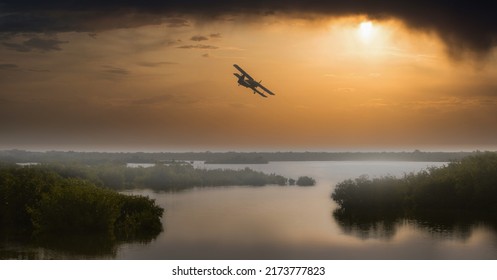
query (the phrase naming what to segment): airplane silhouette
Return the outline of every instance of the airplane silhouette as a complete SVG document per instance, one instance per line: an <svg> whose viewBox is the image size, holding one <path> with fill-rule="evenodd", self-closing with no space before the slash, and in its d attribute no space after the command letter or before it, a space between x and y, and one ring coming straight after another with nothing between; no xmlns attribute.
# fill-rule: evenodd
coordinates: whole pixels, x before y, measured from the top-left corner
<svg viewBox="0 0 497 280"><path fill-rule="evenodd" d="M261 85L262 80L259 82L255 81L252 77L239 66L236 64L232 65L241 73L233 73L238 79L238 84L251 89L254 91L254 94L257 93L263 97L267 97L264 93L257 89L259 88L261 89L268 94L272 95L276 95L275 94L265 87Z"/></svg>

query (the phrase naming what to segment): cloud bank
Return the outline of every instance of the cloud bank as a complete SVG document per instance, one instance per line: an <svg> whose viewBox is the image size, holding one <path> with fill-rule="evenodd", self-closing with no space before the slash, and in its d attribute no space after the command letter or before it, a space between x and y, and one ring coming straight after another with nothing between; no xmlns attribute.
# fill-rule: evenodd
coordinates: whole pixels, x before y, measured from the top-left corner
<svg viewBox="0 0 497 280"><path fill-rule="evenodd" d="M224 15L236 15L249 14L255 17L270 14L329 16L365 15L372 18L396 18L401 20L410 28L436 33L445 43L449 50L467 50L482 54L488 53L497 43L497 18L495 14L497 4L487 1L464 1L430 0L406 1L388 0L348 1L342 0L320 1L315 0L299 1L295 0L285 1L281 0L265 1L260 0L244 1L195 1L191 0L153 1L114 0L108 1L64 1L48 0L44 1L30 0L0 0L0 33L53 32L73 31L90 32L115 28L133 27L150 24L165 24L169 27L174 28L189 26L189 21L184 17L195 17L202 20L217 19Z"/></svg>

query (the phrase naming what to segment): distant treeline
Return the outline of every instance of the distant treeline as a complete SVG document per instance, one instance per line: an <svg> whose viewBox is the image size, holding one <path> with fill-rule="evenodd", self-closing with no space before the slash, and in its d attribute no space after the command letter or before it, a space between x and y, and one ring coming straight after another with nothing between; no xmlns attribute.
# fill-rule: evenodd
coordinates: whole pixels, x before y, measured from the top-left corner
<svg viewBox="0 0 497 280"><path fill-rule="evenodd" d="M394 213L410 215L420 213L433 213L437 211L457 213L479 212L477 213L497 213L497 153L491 152L485 152L470 156L442 167L433 167L420 172L407 174L401 178L389 177L391 176L371 179L365 176L348 180L338 183L332 195L333 200L340 206L341 211L358 214L362 213L384 213L390 215Z"/></svg>
<svg viewBox="0 0 497 280"><path fill-rule="evenodd" d="M267 164L269 161L263 157L259 155L253 154L240 154L236 153L238 154L227 154L223 157L219 157L215 159L207 160L204 162L207 164Z"/></svg>
<svg viewBox="0 0 497 280"><path fill-rule="evenodd" d="M225 186L263 186L268 184L287 185L288 179L282 176L274 174L267 174L246 168L241 170L223 169L199 169L187 164L170 164L164 165L160 164L150 167L128 167L122 164L102 164L94 165L53 163L41 165L55 172L65 178L77 178L86 180L91 182L98 186L114 189L129 189L144 188L156 190L172 191L194 187Z"/></svg>
<svg viewBox="0 0 497 280"><path fill-rule="evenodd" d="M154 201L146 197L121 194L115 191L99 187L90 181L74 176L62 176L46 166L33 166L23 167L12 165L0 165L0 234L6 234L6 232L23 233L41 239L47 238L51 240L72 235L98 235L110 240L150 240L162 231L161 217L164 209L156 205Z"/></svg>
<svg viewBox="0 0 497 280"><path fill-rule="evenodd" d="M175 160L196 161L205 161L213 163L230 163L230 161L242 161L247 160L251 161L255 160L259 163L270 161L362 161L373 160L396 161L414 161L443 162L456 161L468 156L482 153L478 151L472 152L425 152L416 150L412 152L180 152L176 153L170 152L151 153L139 152L90 152L56 151L38 152L19 150L4 150L0 152L0 162L20 163L27 162L47 163L54 162L78 162L87 164L118 163L152 163Z"/></svg>

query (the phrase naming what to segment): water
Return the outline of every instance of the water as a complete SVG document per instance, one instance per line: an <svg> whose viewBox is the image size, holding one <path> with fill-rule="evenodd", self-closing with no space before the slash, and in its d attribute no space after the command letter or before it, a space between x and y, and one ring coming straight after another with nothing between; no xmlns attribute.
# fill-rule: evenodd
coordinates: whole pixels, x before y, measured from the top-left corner
<svg viewBox="0 0 497 280"><path fill-rule="evenodd" d="M205 165L199 161L193 164L200 168L219 168L242 169L247 167L268 173L274 173L295 179L301 176L312 176L318 183L313 187L282 186L248 187L233 186L229 187L196 188L174 193L145 190L135 190L125 192L149 196L166 209L163 217L164 231L151 242L111 244L104 249L92 250L84 252L15 244L9 247L8 256L15 257L16 253L29 258L65 258L168 259L497 259L497 235L495 229L483 223L464 220L451 223L419 222L409 220L342 222L333 216L333 210L337 208L330 196L336 183L365 174L371 177L387 175L401 176L407 172L415 172L430 166L439 166L443 163L409 162L275 162L259 165Z"/></svg>
<svg viewBox="0 0 497 280"><path fill-rule="evenodd" d="M224 168L239 169L247 167L296 179L305 175L315 178L318 184L314 187L287 186L198 188L176 193L155 193L151 191L133 191L133 193L151 196L167 210L164 216L165 231L150 244L130 244L121 246L114 257L121 259L493 259L497 259L496 232L483 224L458 224L452 227L443 225L429 227L425 225L407 221L397 221L392 225L379 224L364 227L360 225L343 226L338 223L331 212L337 207L329 197L336 183L349 178L355 178L363 174L373 177L388 175L400 176L407 172L415 172L430 166L439 166L443 163L407 162L273 162L266 165L205 165L196 161L195 166L202 168Z"/></svg>

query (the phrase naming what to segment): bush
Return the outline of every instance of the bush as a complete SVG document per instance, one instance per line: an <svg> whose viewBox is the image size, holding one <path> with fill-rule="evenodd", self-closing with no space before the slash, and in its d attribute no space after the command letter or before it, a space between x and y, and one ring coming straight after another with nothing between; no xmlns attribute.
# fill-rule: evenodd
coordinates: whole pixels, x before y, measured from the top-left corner
<svg viewBox="0 0 497 280"><path fill-rule="evenodd" d="M61 182L61 178L56 174L42 168L10 166L1 168L0 173L0 201L2 201L0 207L2 227L9 228L16 228L30 231L32 227L31 217L27 210L30 208L36 208L42 198L43 194L49 192L52 188L60 186Z"/></svg>
<svg viewBox="0 0 497 280"><path fill-rule="evenodd" d="M44 194L38 206L34 208L30 208L33 224L37 232L53 234L68 233L70 234L75 233L81 234L90 233L114 233L114 224L121 210L120 194L97 187L87 182L75 179L69 179L65 185L61 187L55 187L49 192Z"/></svg>
<svg viewBox="0 0 497 280"><path fill-rule="evenodd" d="M314 186L316 182L315 181L313 178L306 176L302 176L297 179L296 184L299 186Z"/></svg>
<svg viewBox="0 0 497 280"><path fill-rule="evenodd" d="M119 217L115 220L116 231L119 236L125 239L133 239L140 237L155 235L162 231L162 224L160 220L165 209L155 205L154 201L142 196L121 196L121 207Z"/></svg>
<svg viewBox="0 0 497 280"><path fill-rule="evenodd" d="M407 174L402 178L384 177L376 179L370 179L366 177L361 177L354 180L347 180L338 184L332 194L332 198L341 208L388 209L401 209L409 211L427 210L474 211L488 211L493 212L497 210L497 153L488 152L465 158L458 162L451 163L446 166L437 168L433 167L415 174Z"/></svg>
<svg viewBox="0 0 497 280"><path fill-rule="evenodd" d="M106 234L112 236L134 236L160 232L162 228L161 219L163 209L156 205L154 201L146 197L134 196L127 196L108 189L101 188L90 182L77 178L63 178L57 174L43 167L2 167L0 171L0 207L1 229L7 229L18 230L47 235L74 234Z"/></svg>

